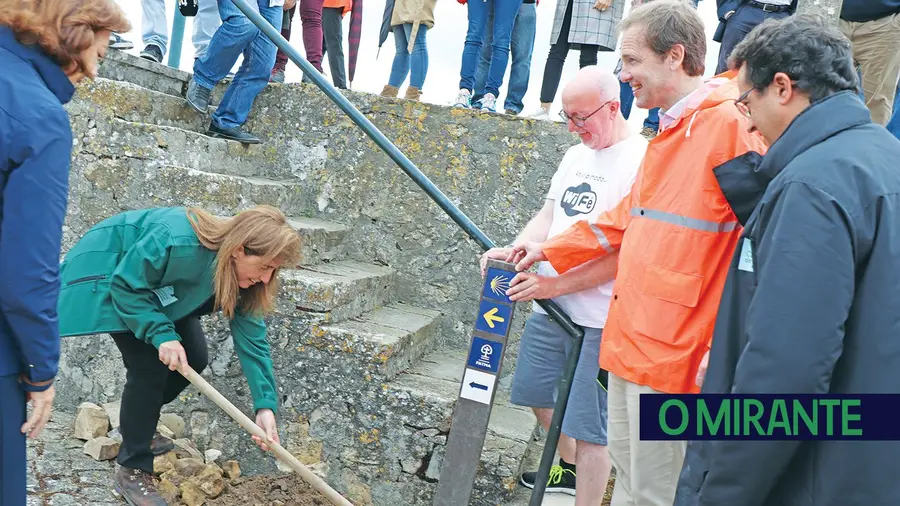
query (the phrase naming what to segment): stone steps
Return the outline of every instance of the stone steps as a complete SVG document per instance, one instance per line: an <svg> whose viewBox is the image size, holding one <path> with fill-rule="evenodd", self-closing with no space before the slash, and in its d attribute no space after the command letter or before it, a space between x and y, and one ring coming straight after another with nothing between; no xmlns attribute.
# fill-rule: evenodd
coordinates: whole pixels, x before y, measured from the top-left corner
<svg viewBox="0 0 900 506"><path fill-rule="evenodd" d="M289 217L289 222L299 234L301 238L301 265L311 265L334 260L341 255L342 243L349 232L349 228L341 224L313 218L299 217Z"/></svg>

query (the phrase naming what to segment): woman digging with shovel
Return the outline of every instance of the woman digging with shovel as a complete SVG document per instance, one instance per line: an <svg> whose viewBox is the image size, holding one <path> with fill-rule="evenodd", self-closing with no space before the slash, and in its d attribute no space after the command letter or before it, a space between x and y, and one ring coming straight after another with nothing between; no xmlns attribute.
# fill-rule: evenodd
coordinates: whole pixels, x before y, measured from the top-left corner
<svg viewBox="0 0 900 506"><path fill-rule="evenodd" d="M171 441L155 434L162 406L173 400L190 384L180 372L190 368L200 373L208 364L208 350L199 317L219 311L229 320L234 348L251 391L256 424L263 429L269 442L279 443L275 417L277 397L263 314L272 309L278 289L278 272L283 265L297 265L300 257L300 237L279 210L268 206L260 206L223 220L197 208L162 208L124 212L96 224L68 252L62 264L59 309L60 334L66 336L110 333L122 356L127 377L121 403L120 428L123 441L117 459L119 466L115 478L115 489L132 506L167 505L157 490L153 472L153 458L174 448ZM252 437L263 450L269 449L262 437Z"/></svg>

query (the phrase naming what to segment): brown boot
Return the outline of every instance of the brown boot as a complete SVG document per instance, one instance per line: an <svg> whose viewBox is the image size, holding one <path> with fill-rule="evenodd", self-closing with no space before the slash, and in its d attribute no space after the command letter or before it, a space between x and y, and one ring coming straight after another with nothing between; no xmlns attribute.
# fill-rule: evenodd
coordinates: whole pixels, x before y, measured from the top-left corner
<svg viewBox="0 0 900 506"><path fill-rule="evenodd" d="M422 91L418 88L410 86L406 89L405 97L403 97L407 100L419 101L422 94Z"/></svg>
<svg viewBox="0 0 900 506"><path fill-rule="evenodd" d="M115 476L115 491L121 495L130 506L167 506L167 502L157 490L157 485L153 476L145 471L119 466Z"/></svg>
<svg viewBox="0 0 900 506"><path fill-rule="evenodd" d="M380 96L388 98L396 98L399 93L399 88L389 85L385 85L384 89L380 94Z"/></svg>
<svg viewBox="0 0 900 506"><path fill-rule="evenodd" d="M159 432L155 432L151 444L151 451L154 456L162 455L174 450L175 446L173 441L166 437L162 436Z"/></svg>

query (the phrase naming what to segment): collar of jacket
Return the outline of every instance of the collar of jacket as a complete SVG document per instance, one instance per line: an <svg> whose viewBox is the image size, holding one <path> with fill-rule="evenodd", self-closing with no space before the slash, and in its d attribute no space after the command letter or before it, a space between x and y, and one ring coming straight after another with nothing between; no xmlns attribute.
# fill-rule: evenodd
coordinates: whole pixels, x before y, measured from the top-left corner
<svg viewBox="0 0 900 506"><path fill-rule="evenodd" d="M24 45L17 40L12 30L5 26L0 26L0 47L30 64L41 78L47 87L59 100L63 104L69 103L76 89L61 67L37 45Z"/></svg>
<svg viewBox="0 0 900 506"><path fill-rule="evenodd" d="M742 225L746 223L771 181L795 158L813 146L842 131L871 122L869 111L852 91L843 91L815 102L797 116L778 139L770 146L765 156L755 152L748 152L715 168L714 172L723 193L736 216Z"/></svg>

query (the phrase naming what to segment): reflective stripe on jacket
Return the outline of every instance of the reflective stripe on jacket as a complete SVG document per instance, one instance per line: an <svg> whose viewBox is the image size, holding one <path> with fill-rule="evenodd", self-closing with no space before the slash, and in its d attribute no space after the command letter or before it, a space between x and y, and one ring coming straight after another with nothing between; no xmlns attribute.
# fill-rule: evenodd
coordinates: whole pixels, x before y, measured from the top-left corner
<svg viewBox="0 0 900 506"><path fill-rule="evenodd" d="M584 262L621 249L614 293L601 347L600 366L622 378L667 393L699 393L694 379L703 355L709 348L716 315L729 264L742 229L718 185L712 169L750 150L765 153L766 147L759 133L748 133L748 121L733 104L739 95L733 78L714 88L698 107L688 106L676 121L651 141L631 192L617 207L600 216L593 225L583 220L544 244L544 254L560 275Z"/></svg>

